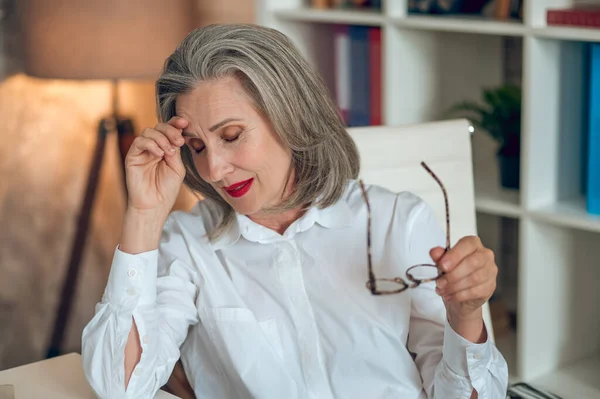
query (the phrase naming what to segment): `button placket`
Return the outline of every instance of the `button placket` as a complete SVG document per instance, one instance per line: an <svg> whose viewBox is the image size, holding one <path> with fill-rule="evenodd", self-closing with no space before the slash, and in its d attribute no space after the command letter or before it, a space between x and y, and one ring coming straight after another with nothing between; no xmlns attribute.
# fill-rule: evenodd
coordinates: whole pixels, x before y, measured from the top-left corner
<svg viewBox="0 0 600 399"><path fill-rule="evenodd" d="M298 343L300 354L300 360L308 390L315 393L319 398L331 398L332 394L326 377L319 361L319 341L313 312L305 289L301 263L299 253L293 241L281 243L279 247L278 262L279 274L290 308L290 312L298 334Z"/></svg>

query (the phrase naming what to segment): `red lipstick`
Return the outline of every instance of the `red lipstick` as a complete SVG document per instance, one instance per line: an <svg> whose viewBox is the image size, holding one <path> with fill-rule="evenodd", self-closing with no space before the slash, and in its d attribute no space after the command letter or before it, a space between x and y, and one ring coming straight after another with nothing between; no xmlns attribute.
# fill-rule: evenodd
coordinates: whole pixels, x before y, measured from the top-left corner
<svg viewBox="0 0 600 399"><path fill-rule="evenodd" d="M252 184L254 179L253 178L248 180L236 183L232 185L227 187L223 187L224 190L231 196L235 198L237 198L241 197L246 194L249 190Z"/></svg>

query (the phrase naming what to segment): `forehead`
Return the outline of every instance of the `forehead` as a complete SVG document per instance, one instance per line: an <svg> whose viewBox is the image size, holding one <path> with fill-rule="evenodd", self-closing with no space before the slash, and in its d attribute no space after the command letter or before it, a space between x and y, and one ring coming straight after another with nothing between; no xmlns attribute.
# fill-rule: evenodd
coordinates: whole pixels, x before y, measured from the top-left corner
<svg viewBox="0 0 600 399"><path fill-rule="evenodd" d="M196 117L235 112L247 112L251 107L251 103L240 82L235 77L228 77L220 79L199 83L192 91L182 94L177 98L176 105L176 115L184 117Z"/></svg>

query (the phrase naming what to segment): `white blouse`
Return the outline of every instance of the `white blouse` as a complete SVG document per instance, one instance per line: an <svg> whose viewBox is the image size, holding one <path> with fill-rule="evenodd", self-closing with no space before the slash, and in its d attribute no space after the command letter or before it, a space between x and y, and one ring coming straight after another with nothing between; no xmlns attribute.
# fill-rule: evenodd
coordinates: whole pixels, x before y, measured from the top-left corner
<svg viewBox="0 0 600 399"><path fill-rule="evenodd" d="M311 208L281 235L240 215L225 235L211 244L204 233L214 225L216 213L203 200L189 213L173 212L165 224L159 250L133 255L116 250L105 292L82 336L83 367L89 383L99 398L151 398L167 381L177 360L181 357L189 381L198 398L224 399L243 398L273 399L384 398L469 398L474 387L481 399L504 398L508 381L507 363L491 341L474 345L460 336L448 325L443 301L435 292L435 283L428 283L396 295L373 296L365 285L367 277L366 207L357 181L350 181L341 201L326 209ZM429 249L445 245L445 234L427 203L409 192L397 194L376 186L367 186L372 209L372 257L376 277L404 277L408 266L431 261ZM124 350L134 317L137 323L143 353L124 392Z"/></svg>

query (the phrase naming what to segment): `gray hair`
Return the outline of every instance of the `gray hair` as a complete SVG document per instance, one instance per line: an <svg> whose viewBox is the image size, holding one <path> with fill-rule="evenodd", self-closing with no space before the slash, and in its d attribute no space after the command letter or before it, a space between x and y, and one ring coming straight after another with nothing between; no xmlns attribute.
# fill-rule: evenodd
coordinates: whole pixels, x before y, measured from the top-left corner
<svg viewBox="0 0 600 399"><path fill-rule="evenodd" d="M165 63L163 71L156 83L157 110L160 121L164 122L176 115L176 100L179 95L191 92L200 82L214 80L230 76L237 77L245 89L256 110L268 120L283 144L291 150L295 179L291 195L280 204L267 211L276 212L312 206L324 208L336 203L342 195L348 180L357 178L360 165L359 155L355 143L348 133L323 81L312 69L285 35L275 29L249 24L208 25L190 32ZM190 150L183 145L182 157L186 170L184 184L191 190L212 202L222 210L215 229L208 232L210 239L215 239L228 229L235 217L235 211L214 189L211 185L201 179L195 167Z"/></svg>

